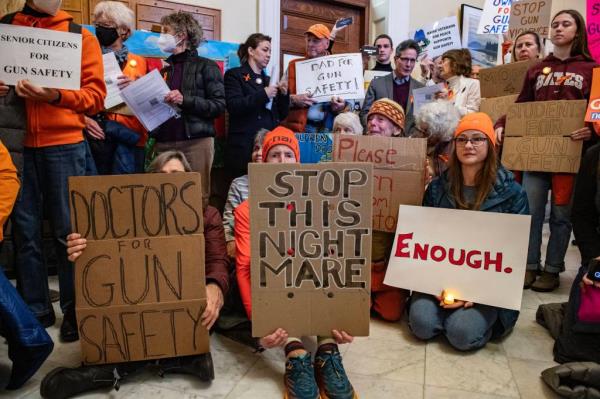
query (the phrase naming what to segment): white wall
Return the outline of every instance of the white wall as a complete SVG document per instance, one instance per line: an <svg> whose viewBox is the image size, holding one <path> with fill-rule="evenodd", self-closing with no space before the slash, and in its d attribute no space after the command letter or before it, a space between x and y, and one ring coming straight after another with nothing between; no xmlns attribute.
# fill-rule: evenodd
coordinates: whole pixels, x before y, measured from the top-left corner
<svg viewBox="0 0 600 399"><path fill-rule="evenodd" d="M258 31L258 0L176 0L180 3L189 4L221 10L221 40L223 41L239 43L244 42L249 35Z"/></svg>

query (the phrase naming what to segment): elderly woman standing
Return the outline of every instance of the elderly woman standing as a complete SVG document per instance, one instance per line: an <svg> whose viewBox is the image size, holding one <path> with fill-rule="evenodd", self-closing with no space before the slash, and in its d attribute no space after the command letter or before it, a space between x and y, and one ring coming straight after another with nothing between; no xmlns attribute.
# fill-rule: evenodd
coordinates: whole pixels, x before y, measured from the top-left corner
<svg viewBox="0 0 600 399"><path fill-rule="evenodd" d="M411 137L420 137L427 138L427 154L429 161L430 172L433 177L438 176L447 169L447 164L449 160L452 140L454 131L460 119L458 111L453 104L445 100L438 100L423 105L415 116L415 127L416 133Z"/></svg>
<svg viewBox="0 0 600 399"><path fill-rule="evenodd" d="M253 33L239 46L238 55L242 63L240 67L229 69L226 73L224 78L227 107L229 114L229 128L227 140L226 161L226 167L230 172L230 176L234 178L247 174L247 166L250 161L253 150L254 138L260 129L272 130L288 115L290 103L289 94L287 90L287 82L283 81L278 84L272 84L272 79L278 78L266 75L265 70L271 58L271 37L260 33Z"/></svg>
<svg viewBox="0 0 600 399"><path fill-rule="evenodd" d="M437 98L446 99L452 102L460 113L461 117L469 113L478 112L481 103L480 82L476 79L469 78L472 72L472 59L469 49L454 49L446 52L442 55L441 76L447 83L447 90L440 92Z"/></svg>
<svg viewBox="0 0 600 399"><path fill-rule="evenodd" d="M135 29L135 17L133 11L120 2L116 1L100 1L94 9L93 18L96 35L104 55L113 52L123 73L118 79L119 88L123 89L133 81L147 73L147 67L146 60L142 57L129 52L125 42L133 33ZM148 135L146 130L135 116L123 113L118 109L114 109L94 118L85 116L86 129L98 169L101 174L108 173L114 154L114 149L110 149L107 140L103 119L115 121L130 129L139 135L134 152L134 168L130 172L142 172L144 163L144 148ZM112 137L109 132L110 139L108 141L119 141L118 137Z"/></svg>
<svg viewBox="0 0 600 399"><path fill-rule="evenodd" d="M176 12L161 18L162 30L158 43L161 51L172 54L166 61L169 66L164 70L168 86L171 90L165 97L165 101L179 109L182 117L169 119L152 133L156 138L156 150L160 152L175 149L184 153L190 164L193 171L201 173L202 177L203 200L207 202L210 194L210 174L214 153L214 142L215 130L213 124L215 119L225 111L225 95L222 75L216 63L206 58L198 56L197 48L203 39L203 30L191 14L184 12Z"/></svg>

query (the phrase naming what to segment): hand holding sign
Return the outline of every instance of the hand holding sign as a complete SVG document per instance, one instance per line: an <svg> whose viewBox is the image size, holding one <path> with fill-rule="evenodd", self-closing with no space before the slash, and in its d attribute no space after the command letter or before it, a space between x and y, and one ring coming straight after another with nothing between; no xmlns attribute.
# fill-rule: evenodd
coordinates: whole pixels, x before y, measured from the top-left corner
<svg viewBox="0 0 600 399"><path fill-rule="evenodd" d="M67 236L67 249L68 259L70 262L74 262L80 257L87 245L87 240L78 233L73 233Z"/></svg>
<svg viewBox="0 0 600 399"><path fill-rule="evenodd" d="M302 93L304 94L292 95L291 97L291 101L292 105L301 108L309 107L315 104L316 100L312 99L310 94Z"/></svg>
<svg viewBox="0 0 600 399"><path fill-rule="evenodd" d="M451 295L446 294L444 290L441 295L435 297L439 302L440 306L446 309L457 309L462 307L467 308L473 307L474 303L469 301L457 300Z"/></svg>
<svg viewBox="0 0 600 399"><path fill-rule="evenodd" d="M15 87L16 93L21 97L25 99L41 102L45 102L49 103L60 99L60 93L57 89L45 88L39 86L34 84L27 80L20 80Z"/></svg>
<svg viewBox="0 0 600 399"><path fill-rule="evenodd" d="M2 81L0 81L0 97L5 96L7 95L9 90L9 86L5 85L6 84Z"/></svg>
<svg viewBox="0 0 600 399"><path fill-rule="evenodd" d="M171 104L182 105L183 101L183 97L182 93L178 90L171 90L170 92L165 95L164 101Z"/></svg>
<svg viewBox="0 0 600 399"><path fill-rule="evenodd" d="M341 112L345 107L345 102L341 97L333 96L331 100L331 108L333 112Z"/></svg>
<svg viewBox="0 0 600 399"><path fill-rule="evenodd" d="M210 330L216 321L219 315L221 308L223 307L224 301L223 293L221 289L217 284L213 283L209 283L206 287L207 297L207 306L203 313L201 317L201 322L204 327L208 330Z"/></svg>
<svg viewBox="0 0 600 399"><path fill-rule="evenodd" d="M571 139L575 141L576 140L582 140L586 141L592 138L592 132L590 127L586 126L586 127L581 128L574 131L570 134Z"/></svg>

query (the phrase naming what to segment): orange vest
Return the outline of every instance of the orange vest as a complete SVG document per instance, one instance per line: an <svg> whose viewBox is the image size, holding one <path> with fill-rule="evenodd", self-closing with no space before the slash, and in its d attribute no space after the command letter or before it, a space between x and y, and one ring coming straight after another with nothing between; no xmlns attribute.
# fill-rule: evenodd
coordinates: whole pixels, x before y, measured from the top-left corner
<svg viewBox="0 0 600 399"><path fill-rule="evenodd" d="M148 132L137 118L132 115L125 115L107 112L106 118L118 122L130 129L136 132L141 136L137 144L138 147L144 147L148 137ZM139 78L147 73L147 63L145 58L131 53L128 53L127 63L123 69L123 75L127 76L132 79L135 80Z"/></svg>
<svg viewBox="0 0 600 399"><path fill-rule="evenodd" d="M308 108L292 108L290 107L288 115L280 124L294 132L304 132L307 121ZM305 60L307 58L302 58L298 59L295 59L290 62L288 68L288 89L290 94L293 95L297 94L296 89L296 62Z"/></svg>

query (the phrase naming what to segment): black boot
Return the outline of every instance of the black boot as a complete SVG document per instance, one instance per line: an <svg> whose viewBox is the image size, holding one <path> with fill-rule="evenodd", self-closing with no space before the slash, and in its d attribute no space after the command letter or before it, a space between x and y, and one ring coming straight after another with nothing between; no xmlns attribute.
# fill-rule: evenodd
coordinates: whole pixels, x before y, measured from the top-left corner
<svg viewBox="0 0 600 399"><path fill-rule="evenodd" d="M79 339L77 322L76 317L75 309L74 306L66 310L63 317L63 321L60 328L60 337L61 341L66 342L73 342Z"/></svg>
<svg viewBox="0 0 600 399"><path fill-rule="evenodd" d="M166 373L183 374L193 375L206 382L212 381L214 378L214 370L211 353L210 352L205 354L188 356L184 356L162 359L158 361L161 376Z"/></svg>
<svg viewBox="0 0 600 399"><path fill-rule="evenodd" d="M76 395L82 393L104 388L113 388L119 391L121 381L144 368L147 362L143 361L140 362L132 362L113 364L109 364L90 366L83 366L75 368L68 368L60 367L53 370L45 376L40 386L40 393L43 398L50 399L65 399Z"/></svg>

